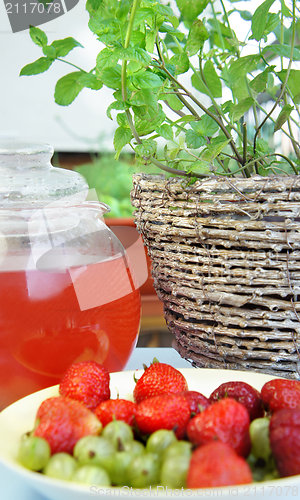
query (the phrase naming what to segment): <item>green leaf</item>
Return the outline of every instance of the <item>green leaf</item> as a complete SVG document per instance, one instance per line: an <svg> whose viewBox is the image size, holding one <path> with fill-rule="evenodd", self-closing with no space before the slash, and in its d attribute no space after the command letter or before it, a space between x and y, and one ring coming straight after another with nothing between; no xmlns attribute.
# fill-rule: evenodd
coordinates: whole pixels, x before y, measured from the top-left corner
<svg viewBox="0 0 300 500"><path fill-rule="evenodd" d="M195 160L197 161L193 162L188 170L189 173L196 173L204 175L207 175L211 173L211 171L210 164L204 161Z"/></svg>
<svg viewBox="0 0 300 500"><path fill-rule="evenodd" d="M131 39L130 40L133 47L137 48L139 47L144 49L145 47L145 34L140 31L133 31L131 35Z"/></svg>
<svg viewBox="0 0 300 500"><path fill-rule="evenodd" d="M33 42L37 45L41 47L47 46L48 40L45 32L41 30L41 29L34 26L30 26L29 31L30 36Z"/></svg>
<svg viewBox="0 0 300 500"><path fill-rule="evenodd" d="M254 99L251 97L247 97L239 102L239 103L233 106L232 107L230 112L231 118L232 116L233 121L238 121L250 108L254 103Z"/></svg>
<svg viewBox="0 0 300 500"><path fill-rule="evenodd" d="M162 125L156 128L156 130L157 134L167 140L172 140L173 138L173 133L172 126L167 124L162 124Z"/></svg>
<svg viewBox="0 0 300 500"><path fill-rule="evenodd" d="M198 133L199 135L210 137L216 133L219 129L219 126L214 119L209 116L205 114L204 114L199 121L195 121L191 123L191 125L192 129Z"/></svg>
<svg viewBox="0 0 300 500"><path fill-rule="evenodd" d="M195 20L199 15L199 14L203 12L209 2L209 0L176 0L176 2L177 6L181 13L183 17L186 21L191 22Z"/></svg>
<svg viewBox="0 0 300 500"><path fill-rule="evenodd" d="M267 22L264 31L264 37L275 30L276 28L280 23L280 14L278 13L268 13L267 18Z"/></svg>
<svg viewBox="0 0 300 500"><path fill-rule="evenodd" d="M187 40L186 47L187 52L191 56L196 54L203 48L204 42L210 37L203 23L200 19L196 19L193 23L190 29Z"/></svg>
<svg viewBox="0 0 300 500"><path fill-rule="evenodd" d="M188 71L190 66L189 59L186 53L185 52L181 52L181 53L175 55L171 57L170 62L171 64L175 66L176 75L177 74L182 74Z"/></svg>
<svg viewBox="0 0 300 500"><path fill-rule="evenodd" d="M213 96L213 97L217 98L218 97L222 97L222 84L220 79L217 73L216 72L214 65L209 59L205 64L203 70L203 72L206 84Z"/></svg>
<svg viewBox="0 0 300 500"><path fill-rule="evenodd" d="M124 110L128 109L128 105L122 101L113 101L108 107L106 113L109 119L110 117L111 121L113 119L111 113L112 110Z"/></svg>
<svg viewBox="0 0 300 500"><path fill-rule="evenodd" d="M275 66L269 66L262 72L257 75L249 84L252 91L256 94L258 94L262 92L266 89L270 72L274 70Z"/></svg>
<svg viewBox="0 0 300 500"><path fill-rule="evenodd" d="M80 92L84 87L84 84L80 80L82 73L81 71L77 71L68 74L58 80L55 87L55 93L54 95L56 103L63 106L67 106L73 102Z"/></svg>
<svg viewBox="0 0 300 500"><path fill-rule="evenodd" d="M126 49L121 47L119 51L120 55L120 59L130 61L134 61L139 63L144 66L148 66L151 62L151 58L150 56L143 48L139 47L129 47Z"/></svg>
<svg viewBox="0 0 300 500"><path fill-rule="evenodd" d="M291 69L288 78L287 85L292 95L295 102L296 103L300 103L300 70ZM283 70L276 73L279 78L282 82L285 82L287 74L287 70Z"/></svg>
<svg viewBox="0 0 300 500"><path fill-rule="evenodd" d="M139 8L136 13L134 21L134 25L135 27L141 25L139 24L143 24L144 26L145 21L151 21L153 17L154 19L155 13L153 8L143 7L144 8Z"/></svg>
<svg viewBox="0 0 300 500"><path fill-rule="evenodd" d="M162 109L161 105L159 105L159 108L154 115L151 120L150 117L141 117L135 114L135 126L137 131L140 136L146 135L153 132L155 130L164 122L165 118L165 114Z"/></svg>
<svg viewBox="0 0 300 500"><path fill-rule="evenodd" d="M68 38L53 41L50 47L54 47L56 51L56 57L63 57L67 55L70 51L76 47L83 47L80 43L73 38L71 37L66 37Z"/></svg>
<svg viewBox="0 0 300 500"><path fill-rule="evenodd" d="M232 80L236 80L255 70L260 59L260 54L252 54L233 60L229 67L229 75Z"/></svg>
<svg viewBox="0 0 300 500"><path fill-rule="evenodd" d="M281 11L283 15L283 16L288 17L292 17L292 13L289 9L285 4L283 0L281 0Z"/></svg>
<svg viewBox="0 0 300 500"><path fill-rule="evenodd" d="M251 21L252 19L252 13L248 11L244 10L238 10L238 12L242 19L246 20L247 21Z"/></svg>
<svg viewBox="0 0 300 500"><path fill-rule="evenodd" d="M204 137L200 135L195 131L191 129L190 129L185 132L186 143L187 147L193 149L198 149L202 146L206 144L206 141Z"/></svg>
<svg viewBox="0 0 300 500"><path fill-rule="evenodd" d="M32 63L26 65L22 68L20 72L20 76L29 76L39 74L44 72L49 69L49 68L53 62L53 58L44 57L42 57Z"/></svg>
<svg viewBox="0 0 300 500"><path fill-rule="evenodd" d="M267 154L271 152L270 146L266 140L260 138L260 139L257 140L256 145L257 152L261 154Z"/></svg>
<svg viewBox="0 0 300 500"><path fill-rule="evenodd" d="M143 158L145 157L147 158L155 155L157 148L157 142L152 139L144 139L141 144L139 144L135 147L135 151L137 155Z"/></svg>
<svg viewBox="0 0 300 500"><path fill-rule="evenodd" d="M166 101L173 110L177 111L181 110L184 106L183 104L178 97L174 94L162 94L162 96L160 96L160 98Z"/></svg>
<svg viewBox="0 0 300 500"><path fill-rule="evenodd" d="M284 105L278 116L278 117L274 126L274 132L280 130L283 125L288 119L290 115L294 108L292 105L286 104L288 105Z"/></svg>
<svg viewBox="0 0 300 500"><path fill-rule="evenodd" d="M262 4L261 3L255 11L252 18L252 24L251 26L253 38L258 41L260 41L263 36L267 24L268 18L268 13L270 8L274 2L276 0L265 0Z"/></svg>
<svg viewBox="0 0 300 500"><path fill-rule="evenodd" d="M99 52L96 59L96 69L97 73L101 74L102 71L107 68L113 68L116 64L118 62L119 58L118 54L112 49L108 48L105 48Z"/></svg>
<svg viewBox="0 0 300 500"><path fill-rule="evenodd" d="M81 72L80 81L81 84L85 87L93 90L97 90L101 89L103 85L102 81L99 80L95 74L91 73L89 73Z"/></svg>
<svg viewBox="0 0 300 500"><path fill-rule="evenodd" d="M55 60L57 55L54 47L49 45L47 47L47 45L43 47L43 54L47 57L51 59Z"/></svg>
<svg viewBox="0 0 300 500"><path fill-rule="evenodd" d="M289 45L281 44L277 44L273 45L269 45L265 47L264 46L263 52L264 54L269 52L273 52L276 55L282 56L283 57L290 58L291 54L291 48ZM296 61L300 61L300 51L298 48L294 47L293 54L293 60Z"/></svg>
<svg viewBox="0 0 300 500"><path fill-rule="evenodd" d="M116 155L115 157L117 160L119 156L121 151L125 145L126 145L130 142L132 138L132 134L130 129L125 127L119 126L116 130L114 136L113 142L115 150L116 150Z"/></svg>
<svg viewBox="0 0 300 500"><path fill-rule="evenodd" d="M144 66L148 66L151 62L151 58L143 48L137 47L130 47L126 49L122 47L119 47L115 49L105 48L98 54L96 62L96 69L98 73L101 73L104 69L113 67L117 64L119 60L125 60L138 63L140 65L137 67Z"/></svg>
<svg viewBox="0 0 300 500"><path fill-rule="evenodd" d="M77 71L68 74L61 78L57 83L55 89L55 102L60 105L67 106L73 102L78 95L82 89L86 87L94 90L98 90L102 87L102 83L94 74L90 73L86 73L82 71Z"/></svg>
<svg viewBox="0 0 300 500"><path fill-rule="evenodd" d="M200 72L196 71L198 72L193 73L191 77L192 86L200 92L206 94L208 93L208 90L205 84L202 79Z"/></svg>
<svg viewBox="0 0 300 500"><path fill-rule="evenodd" d="M217 157L224 149L228 144L230 139L224 139L224 135L211 139L211 142L203 152L201 155L201 160L211 161Z"/></svg>
<svg viewBox="0 0 300 500"><path fill-rule="evenodd" d="M159 28L159 32L164 33L166 33L176 38L181 41L184 39L184 33L181 32L183 31L180 31L172 26L170 26L165 23L163 23Z"/></svg>
<svg viewBox="0 0 300 500"><path fill-rule="evenodd" d="M145 41L145 47L147 51L147 52L152 53L154 52L154 47L156 39L157 34L157 30L152 29L148 29L146 30Z"/></svg>
<svg viewBox="0 0 300 500"><path fill-rule="evenodd" d="M222 104L221 103L221 107L224 113L230 113L231 110L234 105L234 103L230 100L227 101Z"/></svg>
<svg viewBox="0 0 300 500"><path fill-rule="evenodd" d="M122 127L128 128L128 122L127 118L126 113L118 113L116 118L117 120L118 125Z"/></svg>
<svg viewBox="0 0 300 500"><path fill-rule="evenodd" d="M211 95L216 98L217 97L222 97L222 84L220 79L214 67L214 65L209 59L205 64L203 70L203 74L204 80L203 80L200 72L196 72L192 75L191 79L193 87L195 87L199 91L204 94Z"/></svg>
<svg viewBox="0 0 300 500"><path fill-rule="evenodd" d="M157 88L161 86L163 82L162 81L158 75L150 71L144 71L144 72L138 75L132 77L131 80L134 86L139 88L146 89L150 89Z"/></svg>
<svg viewBox="0 0 300 500"><path fill-rule="evenodd" d="M87 0L86 5L86 9L89 13L93 13L98 10L101 5L103 4L103 0Z"/></svg>
<svg viewBox="0 0 300 500"><path fill-rule="evenodd" d="M175 16L173 11L171 7L167 5L163 5L162 3L156 2L155 3L155 8L154 6L155 12L155 13L159 14L167 20L169 20L176 28L179 24L177 16Z"/></svg>
<svg viewBox="0 0 300 500"><path fill-rule="evenodd" d="M101 72L99 76L104 85L108 87L108 88L117 89L121 88L121 66L119 65L114 66L116 67L111 68L107 68Z"/></svg>

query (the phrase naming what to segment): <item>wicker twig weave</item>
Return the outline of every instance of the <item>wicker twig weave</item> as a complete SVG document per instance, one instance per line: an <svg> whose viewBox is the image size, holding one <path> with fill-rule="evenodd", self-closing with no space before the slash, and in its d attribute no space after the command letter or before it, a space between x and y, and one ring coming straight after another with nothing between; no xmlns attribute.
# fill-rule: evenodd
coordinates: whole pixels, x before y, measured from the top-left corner
<svg viewBox="0 0 300 500"><path fill-rule="evenodd" d="M197 366L261 371L290 378L300 378L300 303L298 299L300 292L300 177L259 177L232 179L216 177L198 181L189 187L183 179L137 174L133 179L132 203L136 209L135 216L136 225L142 235L152 261L152 272L157 293L164 304L165 319L176 340L176 347L181 355Z"/></svg>

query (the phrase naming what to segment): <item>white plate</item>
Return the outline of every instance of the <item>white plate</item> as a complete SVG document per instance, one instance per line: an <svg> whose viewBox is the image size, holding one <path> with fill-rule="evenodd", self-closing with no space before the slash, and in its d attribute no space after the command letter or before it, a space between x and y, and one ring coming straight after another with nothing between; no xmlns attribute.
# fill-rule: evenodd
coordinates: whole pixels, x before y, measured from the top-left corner
<svg viewBox="0 0 300 500"><path fill-rule="evenodd" d="M90 487L48 478L44 475L27 470L18 464L16 458L20 437L25 432L32 429L36 412L39 405L44 399L58 394L58 385L38 392L26 397L11 405L0 413L0 467L10 469L17 477L18 481L23 480L35 490L50 500L89 500L93 497L102 500L109 500L118 497L132 497L140 500L147 496L163 498L170 497L194 497L206 500L217 497L226 500L234 498L246 498L250 500L256 500L283 497L287 499L297 499L300 495L300 475L282 479L248 485L196 490L172 490L161 487L153 487L149 489L134 490L127 487L119 488L110 488ZM223 382L236 380L245 381L260 390L263 384L274 377L268 375L249 372L192 368L180 369L186 378L190 390L196 390L207 396ZM142 374L142 370L126 371L111 374L111 391L112 397L121 397L130 398L135 384L134 375L138 377Z"/></svg>

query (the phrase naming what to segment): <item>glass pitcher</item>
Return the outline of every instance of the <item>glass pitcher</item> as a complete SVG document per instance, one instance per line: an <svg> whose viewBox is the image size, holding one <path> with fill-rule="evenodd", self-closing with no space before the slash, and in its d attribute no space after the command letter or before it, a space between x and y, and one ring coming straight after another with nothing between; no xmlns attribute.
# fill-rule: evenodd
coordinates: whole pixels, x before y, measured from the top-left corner
<svg viewBox="0 0 300 500"><path fill-rule="evenodd" d="M68 366L75 361L94 360L104 364L109 371L118 371L124 367L137 341L140 319L140 296L137 282L128 262L126 253L120 242L104 222L103 215L110 208L101 202L87 201L88 188L82 177L75 172L53 167L50 162L53 152L50 146L31 146L11 144L0 147L0 409L14 401L32 392L57 383Z"/></svg>

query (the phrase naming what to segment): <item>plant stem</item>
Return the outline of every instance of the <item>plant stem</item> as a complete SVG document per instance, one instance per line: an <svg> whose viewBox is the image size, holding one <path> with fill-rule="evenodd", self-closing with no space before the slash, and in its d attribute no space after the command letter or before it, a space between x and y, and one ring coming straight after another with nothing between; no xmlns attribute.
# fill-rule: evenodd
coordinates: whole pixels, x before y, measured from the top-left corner
<svg viewBox="0 0 300 500"><path fill-rule="evenodd" d="M224 14L224 19L225 17L226 22L231 33L232 39L236 41L237 43L237 45L234 44L234 46L236 53L236 54L239 59L240 55L239 48L238 49L239 42L234 31L232 29L229 20L228 14L225 7L223 0L220 0Z"/></svg>
<svg viewBox="0 0 300 500"><path fill-rule="evenodd" d="M231 148L239 161L242 165L242 158L239 153L236 147L232 137L221 120L213 113L207 108L180 83L167 69L162 62L160 67L174 83L182 89L185 93L202 111L213 119L218 125L223 132L225 136L229 139L229 144Z"/></svg>
<svg viewBox="0 0 300 500"><path fill-rule="evenodd" d="M291 141L294 140L297 146L300 147L299 141L298 143L286 130L282 128L281 130L283 134L287 136ZM259 110L263 112L266 116L267 115L267 111L260 105L256 99L255 98L255 103ZM270 115L269 119L274 125L276 122L276 120L271 116ZM298 126L298 122L295 122L297 126Z"/></svg>
<svg viewBox="0 0 300 500"><path fill-rule="evenodd" d="M172 168L162 163L158 160L152 156L149 157L143 157L144 161L150 161L157 166L162 170L174 174L172 175L186 176L190 177L191 176L201 178L204 176L196 173L188 173L184 171ZM128 48L129 45L134 22L135 15L140 2L140 0L133 0L133 3L131 11L124 44L124 48ZM126 102L127 98L127 88L126 84L127 78L127 60L123 58L122 65L121 73L122 95L123 101ZM142 141L134 125L130 111L127 108L125 111L130 129L137 143L141 144Z"/></svg>
<svg viewBox="0 0 300 500"><path fill-rule="evenodd" d="M196 117L197 120L201 120L199 115L196 111L180 93L179 93L173 85L174 91L177 96L188 110L190 111L192 115ZM165 60L162 52L160 48L160 40L158 36L156 38L156 46L160 62L165 68Z"/></svg>
<svg viewBox="0 0 300 500"><path fill-rule="evenodd" d="M227 119L215 100L206 82L202 66L202 62L200 56L199 59L199 67L201 76L201 80L194 67L190 62L190 66L193 71L195 75L205 86L207 90L209 96L216 111L216 112L220 119L223 119L231 128L233 130L237 133L237 135L241 137L241 134L239 130Z"/></svg>
<svg viewBox="0 0 300 500"><path fill-rule="evenodd" d="M244 121L242 125L243 137L243 163L245 166L247 159L247 127L245 122Z"/></svg>
<svg viewBox="0 0 300 500"><path fill-rule="evenodd" d="M287 121L289 131L291 138L291 142L296 156L300 161L300 151L299 146L294 137L291 125L291 121L289 118Z"/></svg>
<svg viewBox="0 0 300 500"><path fill-rule="evenodd" d="M56 60L62 62L71 66L82 72L87 73L87 72L75 64L61 58L56 58Z"/></svg>
<svg viewBox="0 0 300 500"><path fill-rule="evenodd" d="M140 0L133 0L132 10L131 11L124 44L124 49L128 48L133 28L134 20L136 12L140 2ZM127 60L123 59L122 64L121 73L122 95L123 101L126 102L127 100L127 87L126 83L127 79ZM129 126L134 137L137 143L141 143L142 142L137 132L133 122L131 114L129 109L125 109L125 111Z"/></svg>
<svg viewBox="0 0 300 500"><path fill-rule="evenodd" d="M256 151L256 143L259 132L263 126L273 113L285 93L289 76L291 70L293 59L293 55L295 43L296 34L295 11L295 0L293 0L293 13L292 32L291 49L289 62L287 70L285 79L282 85L280 93L275 102L272 108L269 112L265 117L256 130L254 137L253 147L254 155Z"/></svg>
<svg viewBox="0 0 300 500"><path fill-rule="evenodd" d="M266 155L266 157L278 156L282 158L288 163L289 163L293 170L296 175L299 175L299 173L295 165L294 164L287 156L280 153L274 153Z"/></svg>

